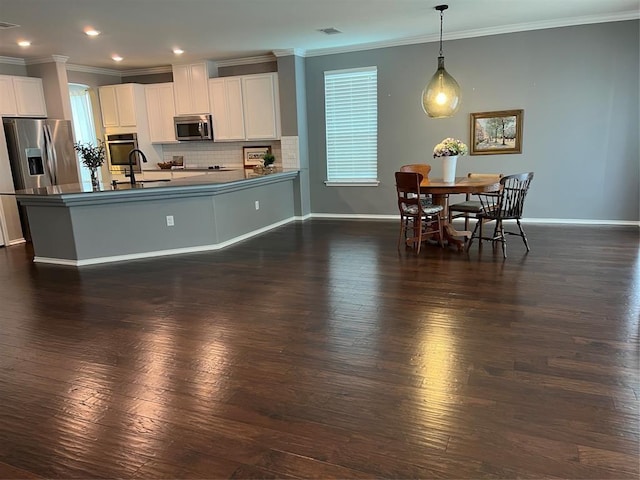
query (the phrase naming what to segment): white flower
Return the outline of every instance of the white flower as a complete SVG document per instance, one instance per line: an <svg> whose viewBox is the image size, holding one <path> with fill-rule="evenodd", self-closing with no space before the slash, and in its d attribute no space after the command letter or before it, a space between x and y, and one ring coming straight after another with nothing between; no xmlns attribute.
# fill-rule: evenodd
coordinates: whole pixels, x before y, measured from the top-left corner
<svg viewBox="0 0 640 480"><path fill-rule="evenodd" d="M466 144L461 141L457 139L451 138L445 138L442 142L436 145L433 151L433 158L446 156L465 155L468 153L468 148Z"/></svg>

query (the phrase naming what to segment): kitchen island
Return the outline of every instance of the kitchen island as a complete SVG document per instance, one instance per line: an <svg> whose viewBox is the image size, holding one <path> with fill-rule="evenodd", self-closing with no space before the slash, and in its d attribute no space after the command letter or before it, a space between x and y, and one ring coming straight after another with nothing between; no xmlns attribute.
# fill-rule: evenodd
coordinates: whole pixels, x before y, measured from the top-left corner
<svg viewBox="0 0 640 480"><path fill-rule="evenodd" d="M35 262L78 266L219 249L294 220L294 182L298 176L298 170L288 170L265 174L257 174L250 170L204 172L200 175L168 181L145 181L132 186L128 183L102 184L95 190L88 184L72 184L16 191L16 197L21 206L25 207L32 237Z"/></svg>

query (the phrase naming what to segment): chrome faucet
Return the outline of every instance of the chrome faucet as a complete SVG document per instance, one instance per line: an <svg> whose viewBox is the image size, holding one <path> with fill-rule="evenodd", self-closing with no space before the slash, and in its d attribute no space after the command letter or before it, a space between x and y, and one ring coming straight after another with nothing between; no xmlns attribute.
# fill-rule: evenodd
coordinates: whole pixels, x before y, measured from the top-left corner
<svg viewBox="0 0 640 480"><path fill-rule="evenodd" d="M142 160L142 162L147 163L147 159L143 152L141 150L137 149L132 149L129 153L128 157L128 161L130 169L130 183L133 187L136 183L134 171L134 165L133 160L135 153L139 154Z"/></svg>

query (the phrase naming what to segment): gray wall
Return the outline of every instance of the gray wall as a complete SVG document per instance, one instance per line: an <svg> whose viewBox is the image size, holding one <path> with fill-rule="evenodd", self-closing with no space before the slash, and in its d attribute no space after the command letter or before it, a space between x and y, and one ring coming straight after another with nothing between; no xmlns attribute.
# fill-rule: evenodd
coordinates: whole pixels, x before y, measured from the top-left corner
<svg viewBox="0 0 640 480"><path fill-rule="evenodd" d="M447 69L461 85L463 97L461 110L450 119L430 119L423 113L420 102L421 91L435 71L438 52L438 43L404 46L306 58L306 71L311 189L311 210L315 213L396 214L393 174L402 164L423 162L432 164L432 177L442 176L441 161L432 158L433 147L443 138L453 136L469 142L469 113L509 109L524 109L523 153L516 155L467 156L459 158L457 175L465 175L468 171L513 173L533 170L536 174L525 209L525 218L540 218L639 221L639 21L626 21L508 34L444 42ZM379 187L326 187L323 71L373 65L378 66L379 133Z"/></svg>
<svg viewBox="0 0 640 480"><path fill-rule="evenodd" d="M26 65L19 65L4 63L0 63L0 75L27 76L27 70Z"/></svg>

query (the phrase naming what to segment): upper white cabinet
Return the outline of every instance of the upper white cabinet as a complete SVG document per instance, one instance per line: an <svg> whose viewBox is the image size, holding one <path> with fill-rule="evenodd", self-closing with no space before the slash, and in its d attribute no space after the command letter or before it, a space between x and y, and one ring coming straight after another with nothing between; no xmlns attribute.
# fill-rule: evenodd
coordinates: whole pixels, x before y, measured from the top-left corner
<svg viewBox="0 0 640 480"><path fill-rule="evenodd" d="M242 90L245 125L245 135L247 140L274 139L279 138L280 130L280 120L279 103L278 80L277 73L266 73L268 74L248 75L242 77Z"/></svg>
<svg viewBox="0 0 640 480"><path fill-rule="evenodd" d="M215 78L209 80L211 110L214 122L214 139L218 141L278 139L280 135L280 122L278 80L277 73L267 73L262 74Z"/></svg>
<svg viewBox="0 0 640 480"><path fill-rule="evenodd" d="M213 73L213 66L208 62L201 62L203 63L180 65L173 65L173 74L176 115L202 114L210 113L208 82L209 78Z"/></svg>
<svg viewBox="0 0 640 480"><path fill-rule="evenodd" d="M174 90L173 83L164 83L160 84L150 84L145 86L145 92L150 138L151 142L158 143L172 142L176 141L175 136L173 118L175 115Z"/></svg>
<svg viewBox="0 0 640 480"><path fill-rule="evenodd" d="M135 127L146 118L146 103L144 93L144 86L136 83L125 83L118 85L109 85L98 88L98 94L100 97L100 109L102 112L102 124L105 128L114 127Z"/></svg>
<svg viewBox="0 0 640 480"><path fill-rule="evenodd" d="M138 120L145 112L144 86L137 84L121 84L99 87L99 94L102 117L104 127L136 127Z"/></svg>
<svg viewBox="0 0 640 480"><path fill-rule="evenodd" d="M0 75L0 115L11 116L42 117L46 117L47 113L42 82L40 78L32 77L10 76Z"/></svg>
<svg viewBox="0 0 640 480"><path fill-rule="evenodd" d="M245 136L241 77L223 77L219 78L214 78L209 80L210 108L212 114L214 127L214 139L217 141L225 141L244 140Z"/></svg>

